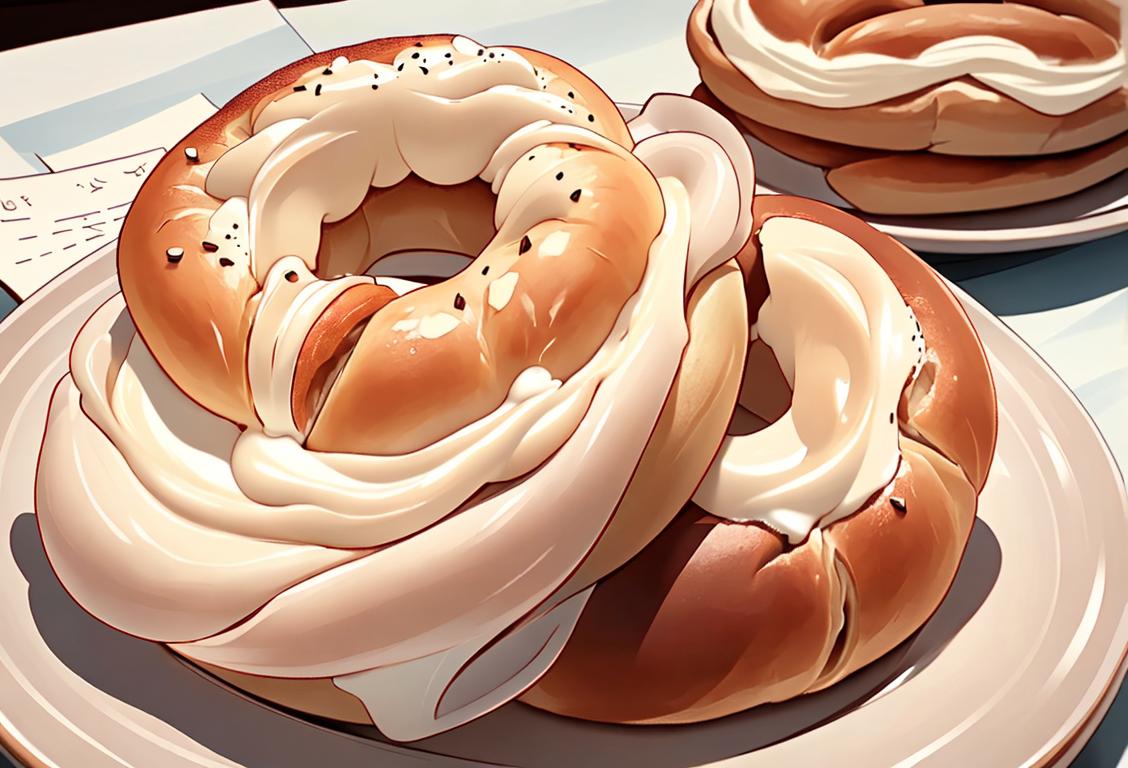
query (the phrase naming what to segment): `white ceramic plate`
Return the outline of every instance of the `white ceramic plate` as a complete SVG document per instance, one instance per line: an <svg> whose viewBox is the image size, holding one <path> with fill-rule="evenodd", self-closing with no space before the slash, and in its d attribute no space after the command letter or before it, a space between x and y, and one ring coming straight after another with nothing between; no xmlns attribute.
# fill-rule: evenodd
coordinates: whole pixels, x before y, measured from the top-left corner
<svg viewBox="0 0 1128 768"><path fill-rule="evenodd" d="M0 327L0 529L8 533L0 558L0 740L31 765L95 768L102 766L236 766L280 768L490 764L537 766L821 765L1031 765L1064 763L1076 754L1106 708L1123 675L1123 657L1128 640L1128 504L1120 474L1090 419L1056 376L1005 326L957 289L989 351L998 387L1000 418L998 451L964 563L948 598L924 629L890 655L828 691L700 726L641 728L606 726L567 720L514 704L456 731L409 745L390 745L362 729L344 729L286 714L233 691L174 657L159 646L122 635L88 616L68 598L44 559L33 514L33 477L50 393L64 372L71 339L94 308L118 290L111 247L79 263L16 310Z"/></svg>
<svg viewBox="0 0 1128 768"><path fill-rule="evenodd" d="M1100 184L1069 196L1041 203L994 211L928 216L882 216L858 211L831 190L820 169L785 155L745 133L756 160L758 192L796 194L821 200L848 210L916 250L952 254L987 254L1022 251L1078 244L1128 230L1128 170Z"/></svg>

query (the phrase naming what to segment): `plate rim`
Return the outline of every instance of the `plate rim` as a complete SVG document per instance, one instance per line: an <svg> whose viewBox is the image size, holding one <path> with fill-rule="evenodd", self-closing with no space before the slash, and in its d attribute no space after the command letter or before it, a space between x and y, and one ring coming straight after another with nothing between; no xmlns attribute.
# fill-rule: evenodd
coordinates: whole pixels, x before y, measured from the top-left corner
<svg viewBox="0 0 1128 768"><path fill-rule="evenodd" d="M4 344L13 337L13 329L26 322L25 317L69 288L80 297L116 278L116 239L72 265L30 296L0 322L0 379L6 375L23 345ZM1047 362L1008 325L955 283L940 275L941 279L956 297L968 314L979 335L983 335L976 323L984 322L1009 340L1017 349L1033 360L1040 371L1071 404L1071 421L1078 413L1099 446L1106 466L1110 468L1118 491L1117 508L1128 512L1128 489L1123 472L1096 422L1075 394ZM1128 669L1128 647L1124 647L1114 667L1113 675L1105 682L1099 695L1083 713L1062 737L1055 742L1042 741L1038 746L1031 746L1031 757L1041 756L1036 765L1062 765L1082 750L1100 724L1124 682ZM33 753L39 749L32 743L26 743L9 730L7 717L0 710L0 749L8 753L17 764L33 768L46 768L51 764L40 761ZM1128 626L1128 611L1118 626L1122 634ZM742 755L735 755L719 762L725 766ZM68 309L75 298L63 298ZM89 273L89 285L82 284ZM1115 650L1110 649L1106 662ZM466 759L449 756L454 760Z"/></svg>

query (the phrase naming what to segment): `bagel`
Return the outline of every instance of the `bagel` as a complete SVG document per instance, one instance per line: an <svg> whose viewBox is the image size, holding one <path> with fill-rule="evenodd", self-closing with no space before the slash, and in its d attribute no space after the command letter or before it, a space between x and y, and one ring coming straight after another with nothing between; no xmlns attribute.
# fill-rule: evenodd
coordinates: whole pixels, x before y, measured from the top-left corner
<svg viewBox="0 0 1128 768"><path fill-rule="evenodd" d="M969 320L942 280L902 245L846 213L812 200L781 195L756 197L754 207L757 236L771 219L809 222L841 232L879 264L911 306L931 350L925 369L903 392L897 414L902 462L894 480L847 516L796 542L761 522L737 523L709 513L692 501L642 553L599 584L571 638L552 668L521 700L539 708L582 719L627 723L686 723L710 719L825 688L893 649L920 627L937 608L950 587L974 523L977 499L991 463L997 427L991 375ZM791 395L769 349L751 354L739 405L763 423L779 415ZM751 274L750 294L767 294L762 264ZM735 421L730 432L745 432Z"/></svg>
<svg viewBox="0 0 1128 768"><path fill-rule="evenodd" d="M53 393L36 479L36 511L47 557L66 590L90 614L123 632L155 642L240 689L302 712L377 726L393 740L411 741L457 727L517 698L563 714L617 722L688 722L824 686L880 655L921 625L951 583L992 456L995 407L990 375L973 329L939 279L897 243L842 213L798 199L755 200L752 156L734 125L696 99L656 95L628 125L598 87L561 61L530 50L482 46L464 37L426 36L376 41L309 57L265 78L187 136L152 172L127 217L119 246L121 293L96 310L73 342L69 371ZM621 597L641 577L646 600L668 601L658 645L677 650L665 633L684 597L715 577L722 601L754 593L749 609L767 615L791 592L775 628L697 603L702 619L738 636L770 630L806 651L752 671L728 689L707 668L691 696L658 686L653 704L600 694L598 642L629 676L663 655L628 660L640 613ZM684 561L696 535L712 529L706 554ZM882 581L883 562L906 571L902 586ZM667 668L675 689L687 678Z"/></svg>
<svg viewBox="0 0 1128 768"><path fill-rule="evenodd" d="M1125 63L1123 23L1118 7L1104 1L929 4L916 0L876 3L859 0L827 0L798 7L769 0L698 0L689 18L687 40L705 88L748 133L777 150L824 169L829 187L854 208L876 214L932 214L1013 207L1069 195L1128 170L1128 69Z"/></svg>

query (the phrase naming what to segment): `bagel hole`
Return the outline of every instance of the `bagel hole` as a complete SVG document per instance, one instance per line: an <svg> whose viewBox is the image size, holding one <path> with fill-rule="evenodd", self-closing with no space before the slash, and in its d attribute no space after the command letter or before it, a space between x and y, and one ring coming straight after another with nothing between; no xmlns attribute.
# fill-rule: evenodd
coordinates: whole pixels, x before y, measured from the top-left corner
<svg viewBox="0 0 1128 768"><path fill-rule="evenodd" d="M758 432L783 416L791 406L792 391L772 349L760 339L755 339L749 346L738 404L730 421L728 434L740 436Z"/></svg>
<svg viewBox="0 0 1128 768"><path fill-rule="evenodd" d="M367 275L378 278L386 277L395 278L401 281L427 285L439 283L459 273L473 261L474 257L469 254L429 250L405 250L384 256L373 264L365 271Z"/></svg>
<svg viewBox="0 0 1128 768"><path fill-rule="evenodd" d="M478 180L452 185L434 185L412 174L392 187L370 189L356 210L338 221L322 225L315 273L324 280L351 274L412 280L420 284L433 284L449 278L464 269L496 234L493 217L496 200L489 186Z"/></svg>

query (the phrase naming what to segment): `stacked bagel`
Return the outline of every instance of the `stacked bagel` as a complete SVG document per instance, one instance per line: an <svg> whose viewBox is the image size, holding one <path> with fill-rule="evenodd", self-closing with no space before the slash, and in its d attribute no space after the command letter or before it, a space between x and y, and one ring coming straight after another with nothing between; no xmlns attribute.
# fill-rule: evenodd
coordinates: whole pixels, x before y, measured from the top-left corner
<svg viewBox="0 0 1128 768"><path fill-rule="evenodd" d="M720 106L757 141L824 172L828 198L874 214L933 214L996 209L1040 202L1070 195L1128 171L1128 60L1125 55L1127 17L1112 0L1038 0L997 3L931 3L924 0L823 0L798 4L775 0L698 0L688 23L688 45L702 77L698 97Z"/></svg>
<svg viewBox="0 0 1128 768"><path fill-rule="evenodd" d="M847 214L799 197L754 198L753 160L739 131L714 111L686 97L656 96L629 125L599 88L568 64L532 50L481 46L462 36L379 40L301 60L254 85L184 139L155 169L128 214L118 251L122 294L101 307L81 330L52 402L37 478L37 514L48 558L77 603L112 627L166 646L238 687L300 711L377 726L393 739L414 740L458 726L516 698L559 714L621 724L704 721L830 685L898 645L933 613L951 583L968 539L995 442L995 395L974 329L941 280L902 246Z"/></svg>

